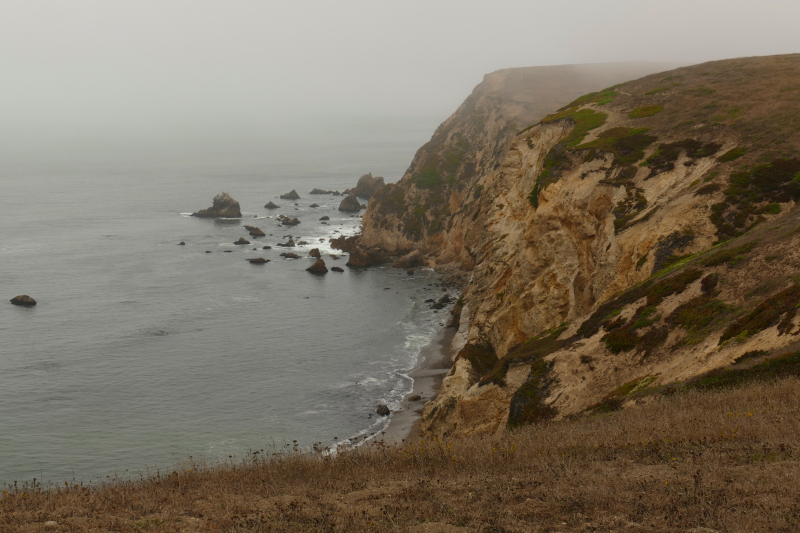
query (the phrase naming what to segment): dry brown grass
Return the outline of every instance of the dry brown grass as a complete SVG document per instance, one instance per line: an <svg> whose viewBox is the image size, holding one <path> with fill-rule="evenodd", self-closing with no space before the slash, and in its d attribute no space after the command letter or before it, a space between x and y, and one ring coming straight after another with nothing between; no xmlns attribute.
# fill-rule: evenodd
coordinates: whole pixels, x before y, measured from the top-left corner
<svg viewBox="0 0 800 533"><path fill-rule="evenodd" d="M120 481L97 487L19 487L0 498L0 531L43 531L48 520L59 524L47 530L74 531L678 531L704 527L719 531L797 531L800 525L800 380L789 379L714 393L695 392L660 398L618 413L532 426L511 432L501 439L475 438L450 442L428 441L401 447L372 446L330 457L308 454L269 458L251 457L238 465L210 466L187 462L174 472L139 481Z"/></svg>

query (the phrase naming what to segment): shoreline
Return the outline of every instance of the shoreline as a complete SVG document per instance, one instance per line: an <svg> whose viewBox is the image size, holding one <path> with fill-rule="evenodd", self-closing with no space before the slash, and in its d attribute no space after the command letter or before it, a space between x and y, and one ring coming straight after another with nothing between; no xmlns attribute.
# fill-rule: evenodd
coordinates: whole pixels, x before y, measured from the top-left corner
<svg viewBox="0 0 800 533"><path fill-rule="evenodd" d="M429 344L421 350L422 359L420 363L409 375L413 380L413 389L402 400L399 408L392 412L388 426L381 433L377 440L389 445L396 444L401 444L406 440L415 438L419 436L423 408L426 402L434 399L438 393L444 377L450 370L452 366L450 359L450 345L459 328L445 326L437 332ZM418 395L421 399L414 401L409 399Z"/></svg>

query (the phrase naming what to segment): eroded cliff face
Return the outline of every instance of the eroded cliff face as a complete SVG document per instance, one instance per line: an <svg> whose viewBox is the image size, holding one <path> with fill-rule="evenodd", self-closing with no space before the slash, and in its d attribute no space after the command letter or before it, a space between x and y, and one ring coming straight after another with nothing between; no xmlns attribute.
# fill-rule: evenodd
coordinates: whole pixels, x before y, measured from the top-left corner
<svg viewBox="0 0 800 533"><path fill-rule="evenodd" d="M499 118L476 138L476 146L488 146L493 135L508 147L496 151L476 150L474 176L431 193L421 190L418 179L427 157L422 149L405 179L384 193L398 199L394 215L385 196L365 214L364 239L392 251L422 248L431 264L456 264L471 272L458 333L452 347L453 368L436 399L424 407L423 432L443 436L497 433L519 424L633 403L633 393L691 379L755 354L774 354L795 344L799 330L800 289L794 276L800 272L800 233L777 231L800 223L795 204L800 198L800 118L795 97L762 80L779 78L787 86L800 82L800 55L709 63L652 76L583 96L541 120L538 124L514 135L500 133ZM460 131L462 109L436 133ZM407 213L419 213L420 233L409 233ZM782 117L771 129L762 128L771 115Z"/></svg>
<svg viewBox="0 0 800 533"><path fill-rule="evenodd" d="M400 254L416 249L435 254L438 264L457 262L469 268L473 265L473 259L458 240L463 234L452 230L453 218L463 205L478 196L477 181L499 167L506 154L509 144L521 129L539 120L552 111L584 93L663 69L666 65L653 63L620 63L599 65L574 65L507 69L488 74L452 116L439 126L429 142L419 149L404 177L396 184L389 184L372 198L364 215L362 244L368 247L380 246L391 254Z"/></svg>

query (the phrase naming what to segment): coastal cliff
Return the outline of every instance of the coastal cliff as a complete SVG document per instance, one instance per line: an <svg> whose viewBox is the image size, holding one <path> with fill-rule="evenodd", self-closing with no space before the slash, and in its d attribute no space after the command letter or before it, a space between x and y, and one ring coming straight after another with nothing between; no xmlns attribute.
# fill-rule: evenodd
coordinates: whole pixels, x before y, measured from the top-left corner
<svg viewBox="0 0 800 533"><path fill-rule="evenodd" d="M453 367L435 400L425 406L422 431L438 435L496 433L520 424L647 401L647 396L732 365L755 364L794 345L800 328L795 315L800 296L794 277L800 270L800 235L785 230L797 227L800 186L800 54L713 62L651 75L579 97L521 130L535 113L518 93L535 90L513 86L513 70L491 74L418 152L405 178L382 189L371 201L364 217L363 243L395 254L419 248L431 264L451 264L470 272L459 331L452 348Z"/></svg>

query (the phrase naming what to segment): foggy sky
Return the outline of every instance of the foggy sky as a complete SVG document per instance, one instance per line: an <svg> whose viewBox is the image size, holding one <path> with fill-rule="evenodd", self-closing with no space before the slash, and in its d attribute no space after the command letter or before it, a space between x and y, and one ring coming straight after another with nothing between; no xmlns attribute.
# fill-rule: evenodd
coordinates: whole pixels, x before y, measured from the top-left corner
<svg viewBox="0 0 800 533"><path fill-rule="evenodd" d="M796 0L609 0L599 1L463 0L340 0L336 1L204 0L0 0L0 128L64 129L99 128L163 128L209 124L246 124L329 115L414 114L447 118L486 73L506 67L626 61L702 62L711 59L800 52L800 3Z"/></svg>

